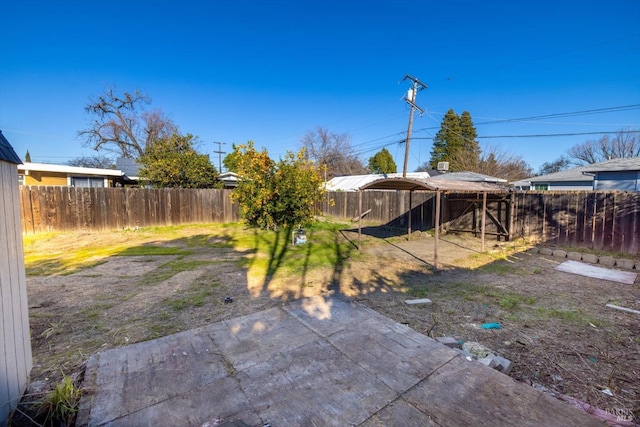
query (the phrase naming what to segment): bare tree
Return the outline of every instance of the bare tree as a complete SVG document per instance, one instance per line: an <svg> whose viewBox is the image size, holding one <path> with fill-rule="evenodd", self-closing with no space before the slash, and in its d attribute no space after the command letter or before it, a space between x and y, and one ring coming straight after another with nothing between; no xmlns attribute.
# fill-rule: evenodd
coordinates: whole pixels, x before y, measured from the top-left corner
<svg viewBox="0 0 640 427"><path fill-rule="evenodd" d="M572 163L571 163L570 159L565 156L562 156L557 159L550 162L546 162L542 164L539 170L539 175L546 175L551 173L555 173L566 170L572 167Z"/></svg>
<svg viewBox="0 0 640 427"><path fill-rule="evenodd" d="M93 156L83 156L75 158L67 162L68 165L72 166L92 168L111 169L115 169L115 164L112 158L102 155L97 155Z"/></svg>
<svg viewBox="0 0 640 427"><path fill-rule="evenodd" d="M502 151L494 147L488 147L482 154L478 163L477 169L469 171L480 173L504 179L508 181L516 181L531 176L533 171L530 165L520 157L510 154L506 151Z"/></svg>
<svg viewBox="0 0 640 427"><path fill-rule="evenodd" d="M313 131L309 131L301 140L301 144L306 150L308 156L314 163L320 167L326 166L327 180L336 176L347 175L367 174L369 172L355 153L350 142L350 136L346 133L339 134L331 132L323 127L318 127Z"/></svg>
<svg viewBox="0 0 640 427"><path fill-rule="evenodd" d="M630 130L623 130L612 136L606 135L597 140L589 140L583 143L575 145L569 149L568 153L572 160L577 165L581 165L597 163L603 161L616 158L628 158L640 156L640 131Z"/></svg>
<svg viewBox="0 0 640 427"><path fill-rule="evenodd" d="M97 151L102 150L115 153L123 157L132 158L138 158L143 155L147 145L162 138L178 133L178 128L161 110L147 111L143 108L150 103L150 97L137 90L133 93L125 92L121 94L109 87L104 94L92 99L85 107L85 111L94 117L91 121L88 128L79 132L79 137L84 138L83 145L90 147Z"/></svg>

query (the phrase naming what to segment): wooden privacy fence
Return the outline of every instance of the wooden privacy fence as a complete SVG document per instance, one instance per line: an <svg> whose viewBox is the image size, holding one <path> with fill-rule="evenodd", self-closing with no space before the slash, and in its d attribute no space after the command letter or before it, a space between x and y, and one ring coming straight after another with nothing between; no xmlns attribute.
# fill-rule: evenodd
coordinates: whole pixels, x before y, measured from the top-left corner
<svg viewBox="0 0 640 427"><path fill-rule="evenodd" d="M538 192L512 192L504 195L488 193L486 231L489 235L531 238L549 243L631 254L640 254L640 192L542 191ZM363 212L371 210L364 218L368 221L406 228L408 221L409 192L393 191L363 191ZM481 194L469 193L446 193L443 197L441 216L443 229L479 233L481 213L479 209ZM326 215L345 218L355 218L358 214L358 192L336 192L327 194L321 205ZM414 192L413 196L411 217L413 229L428 230L434 227L435 192Z"/></svg>
<svg viewBox="0 0 640 427"><path fill-rule="evenodd" d="M23 233L34 233L52 231L101 230L194 223L230 222L239 220L238 207L229 200L230 190L208 189L163 189L40 187L20 187ZM556 244L635 254L640 253L640 193L612 192L546 192L520 192L488 194L486 230L487 234L502 237L526 237ZM363 191L363 211L371 210L364 219L373 224L384 224L396 227L406 227L408 223L409 193L405 191L372 191ZM480 233L480 193L445 193L443 197L441 215L443 229ZM323 200L317 203L318 213L337 218L351 219L358 216L358 192L332 192L326 194ZM426 230L434 228L435 192L417 191L412 194L411 211L412 230Z"/></svg>
<svg viewBox="0 0 640 427"><path fill-rule="evenodd" d="M152 189L130 188L86 188L55 186L20 186L20 198L23 232L28 234L52 231L97 230L108 230L139 227L196 223L231 222L239 220L237 206L232 204L229 195L232 190L204 189Z"/></svg>
<svg viewBox="0 0 640 427"><path fill-rule="evenodd" d="M562 245L584 247L600 250L636 254L640 254L640 192L567 192L528 192L515 194L515 230L517 236L538 238L542 241Z"/></svg>

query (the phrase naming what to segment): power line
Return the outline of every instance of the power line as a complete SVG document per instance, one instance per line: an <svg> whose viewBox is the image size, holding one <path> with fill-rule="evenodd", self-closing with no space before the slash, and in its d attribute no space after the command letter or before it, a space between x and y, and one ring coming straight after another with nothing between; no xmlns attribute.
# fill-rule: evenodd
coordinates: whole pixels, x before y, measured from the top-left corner
<svg viewBox="0 0 640 427"><path fill-rule="evenodd" d="M534 120L541 119L559 117L569 117L574 116L594 114L625 111L640 108L640 104L633 104L631 105L622 106L576 111L572 112L556 113L534 116L506 119L498 119L474 124L476 125L502 123L518 121Z"/></svg>
<svg viewBox="0 0 640 427"><path fill-rule="evenodd" d="M588 135L619 134L617 133L627 134L640 133L640 130L629 130L623 131L617 130L619 131L609 131L587 132L562 133L542 134L507 135L478 136L476 137L479 139L487 139L510 138L526 138L549 137L577 136ZM427 140L435 138L433 136L431 137L416 137L415 139Z"/></svg>

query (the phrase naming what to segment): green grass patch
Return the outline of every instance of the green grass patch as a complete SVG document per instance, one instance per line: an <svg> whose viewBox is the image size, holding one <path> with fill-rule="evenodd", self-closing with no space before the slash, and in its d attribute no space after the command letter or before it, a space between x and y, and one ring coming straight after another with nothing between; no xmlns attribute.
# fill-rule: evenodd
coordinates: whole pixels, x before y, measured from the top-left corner
<svg viewBox="0 0 640 427"><path fill-rule="evenodd" d="M192 284L189 288L164 299L162 305L174 311L181 311L191 307L199 307L203 306L212 300L215 294L216 288L222 285L218 282L213 282L203 283L202 282ZM166 310L162 310L161 313L166 313Z"/></svg>
<svg viewBox="0 0 640 427"><path fill-rule="evenodd" d="M185 250L179 247L158 246L146 245L141 245L143 246L128 247L117 253L114 253L114 255L119 256L156 256L187 255L192 254L192 251Z"/></svg>
<svg viewBox="0 0 640 427"><path fill-rule="evenodd" d="M512 274L521 274L521 271L515 266L500 262L495 262L493 263L487 264L479 268L482 272L487 273L495 274L497 275L504 276Z"/></svg>
<svg viewBox="0 0 640 427"><path fill-rule="evenodd" d="M590 323L598 327L606 326L606 323L600 319L586 314L582 310L575 308L566 308L544 307L537 307L536 312L539 318L544 319L553 318L558 319L564 322L577 325L587 325Z"/></svg>
<svg viewBox="0 0 640 427"><path fill-rule="evenodd" d="M156 285L183 271L195 270L205 266L217 263L217 261L191 260L179 258L160 265L159 267L150 273L143 276L137 283L140 286Z"/></svg>
<svg viewBox="0 0 640 427"><path fill-rule="evenodd" d="M515 292L484 285L476 285L466 282L455 282L453 283L435 283L420 287L415 287L408 290L408 295L417 298L436 298L441 300L454 299L459 299L476 303L497 306L506 311L511 312L515 312L520 310L525 306L534 306L538 300L534 297L528 296Z"/></svg>

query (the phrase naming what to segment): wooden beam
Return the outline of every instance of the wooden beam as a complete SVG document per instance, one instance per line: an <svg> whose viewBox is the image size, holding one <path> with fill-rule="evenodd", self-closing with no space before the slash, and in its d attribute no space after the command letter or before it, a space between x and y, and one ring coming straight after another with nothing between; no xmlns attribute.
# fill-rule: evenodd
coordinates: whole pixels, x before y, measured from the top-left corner
<svg viewBox="0 0 640 427"><path fill-rule="evenodd" d="M409 201L408 220L408 235L411 236L412 228L412 198L413 190L410 190L409 195Z"/></svg>
<svg viewBox="0 0 640 427"><path fill-rule="evenodd" d="M508 200L509 200L509 209L508 232L508 241L512 241L514 237L514 224L516 209L515 202L515 198L513 193L510 193Z"/></svg>
<svg viewBox="0 0 640 427"><path fill-rule="evenodd" d="M486 210L486 213L489 218L498 228L504 235L509 235L508 231L501 223L490 211Z"/></svg>
<svg viewBox="0 0 640 427"><path fill-rule="evenodd" d="M358 238L357 245L359 251L361 248L361 222L359 219L358 224ZM358 205L359 207L358 213L360 214L362 211L362 190L360 190L359 193Z"/></svg>
<svg viewBox="0 0 640 427"><path fill-rule="evenodd" d="M435 236L434 234L435 239L434 244L434 259L433 263L434 269L438 269L438 242L439 238L440 216L440 195L441 197L440 191L436 191L435 222Z"/></svg>
<svg viewBox="0 0 640 427"><path fill-rule="evenodd" d="M483 191L483 200L481 226L481 252L485 252L485 236L486 224L487 202L487 193Z"/></svg>
<svg viewBox="0 0 640 427"><path fill-rule="evenodd" d="M352 222L359 221L365 216L369 213L370 213L372 209L368 209L368 210L361 214L356 216L357 217L352 218ZM359 201L359 206L361 206L360 203Z"/></svg>

